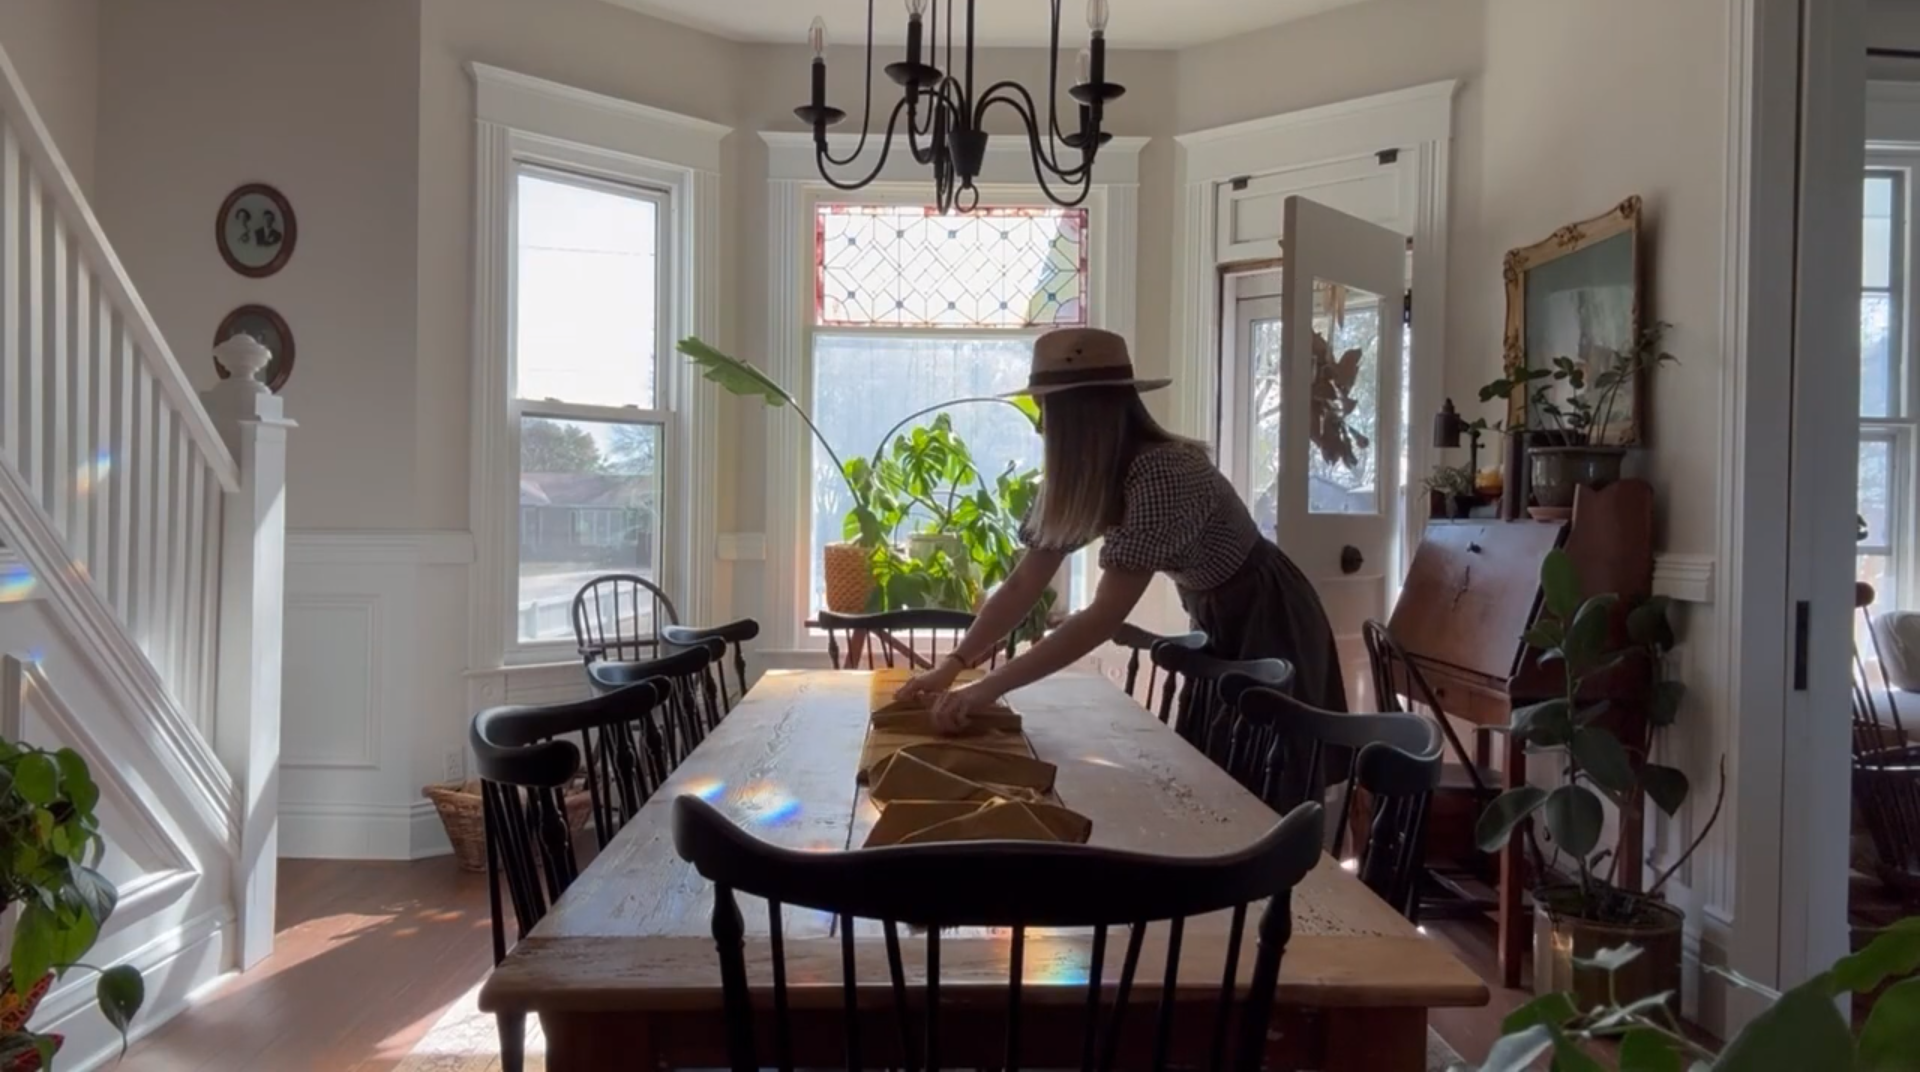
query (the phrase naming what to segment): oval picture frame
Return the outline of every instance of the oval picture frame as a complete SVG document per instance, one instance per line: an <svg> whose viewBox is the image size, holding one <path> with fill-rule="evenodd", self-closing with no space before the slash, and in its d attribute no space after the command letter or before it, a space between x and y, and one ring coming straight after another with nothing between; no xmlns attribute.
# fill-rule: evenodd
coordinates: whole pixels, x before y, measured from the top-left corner
<svg viewBox="0 0 1920 1072"><path fill-rule="evenodd" d="M251 335L273 354L263 373L263 380L269 391L278 394L290 377L294 365L296 348L293 335L285 319L276 311L263 305L249 304L236 308L225 317L216 331L214 347L241 333ZM220 379L230 379L231 372L215 356L213 360Z"/></svg>
<svg viewBox="0 0 1920 1072"><path fill-rule="evenodd" d="M280 272L292 258L298 239L297 219L289 200L275 187L262 183L250 183L237 188L223 202L215 222L216 245L227 266L240 275L252 278L265 278Z"/></svg>

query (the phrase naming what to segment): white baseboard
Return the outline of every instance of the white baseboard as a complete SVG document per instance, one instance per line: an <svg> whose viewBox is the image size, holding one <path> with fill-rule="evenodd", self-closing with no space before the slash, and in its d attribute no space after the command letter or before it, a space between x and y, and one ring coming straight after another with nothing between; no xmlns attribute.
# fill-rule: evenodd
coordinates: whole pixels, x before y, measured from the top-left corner
<svg viewBox="0 0 1920 1072"><path fill-rule="evenodd" d="M279 857L299 859L394 860L413 860L414 809L412 805L351 802L316 803L281 801Z"/></svg>
<svg viewBox="0 0 1920 1072"><path fill-rule="evenodd" d="M223 907L202 915L137 949L120 962L138 967L146 983L146 1005L130 1027L129 1038L134 1045L186 1010L193 999L229 974L231 957L227 946L234 918L230 908ZM33 1022L36 1031L61 1033L67 1038L56 1067L70 1072L84 1072L113 1066L121 1051L120 1035L98 1014L91 982L51 994Z"/></svg>

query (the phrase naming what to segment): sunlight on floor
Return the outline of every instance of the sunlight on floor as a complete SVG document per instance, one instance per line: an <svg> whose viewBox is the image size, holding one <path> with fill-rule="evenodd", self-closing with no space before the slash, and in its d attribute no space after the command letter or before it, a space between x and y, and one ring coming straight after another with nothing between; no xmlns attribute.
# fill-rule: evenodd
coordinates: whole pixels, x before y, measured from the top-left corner
<svg viewBox="0 0 1920 1072"><path fill-rule="evenodd" d="M500 1068L497 1030L494 1018L477 1008L478 989L477 985L452 1006L398 1067L395 1072L497 1072ZM544 1039L537 1018L532 1018L528 1025L526 1071L545 1072Z"/></svg>

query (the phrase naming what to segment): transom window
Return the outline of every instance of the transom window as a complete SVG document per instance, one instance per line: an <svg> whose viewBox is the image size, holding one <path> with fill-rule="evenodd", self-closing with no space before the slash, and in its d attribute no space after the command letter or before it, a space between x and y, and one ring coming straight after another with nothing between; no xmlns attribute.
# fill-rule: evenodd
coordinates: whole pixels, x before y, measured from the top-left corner
<svg viewBox="0 0 1920 1072"><path fill-rule="evenodd" d="M584 582L604 572L625 572L651 579L659 577L662 455L672 416L661 404L667 284L662 242L668 195L662 190L521 164L515 175L511 410L518 447L518 572L514 638L522 645L572 640L570 602ZM650 614L650 606L622 612Z"/></svg>
<svg viewBox="0 0 1920 1072"><path fill-rule="evenodd" d="M821 203L815 206L814 304L810 340L813 417L842 457L872 456L889 432L919 411L953 400L999 395L1025 386L1035 337L1047 329L1088 324L1088 217L1085 210L1019 206L983 208L968 216L944 217L921 205ZM989 486L1002 474L1037 470L1041 462L1040 439L1024 416L1006 405L978 402L942 410L970 451L973 466ZM823 546L844 539L844 519L852 503L844 481L825 452L813 444L811 472L810 608L824 607ZM909 421L907 428L934 420L930 415Z"/></svg>

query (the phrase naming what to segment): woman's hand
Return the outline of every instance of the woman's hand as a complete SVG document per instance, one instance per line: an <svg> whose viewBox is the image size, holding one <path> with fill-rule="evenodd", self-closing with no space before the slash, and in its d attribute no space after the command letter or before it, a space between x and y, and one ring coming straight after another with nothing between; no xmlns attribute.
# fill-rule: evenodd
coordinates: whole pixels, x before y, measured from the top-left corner
<svg viewBox="0 0 1920 1072"><path fill-rule="evenodd" d="M931 708L932 721L936 732L946 735L956 735L964 732L972 716L990 708L1000 700L1004 692L989 679L982 679L960 689L947 692Z"/></svg>
<svg viewBox="0 0 1920 1072"><path fill-rule="evenodd" d="M910 679L896 691L895 698L903 702L932 699L948 692L962 668L961 661L947 657L931 669Z"/></svg>

